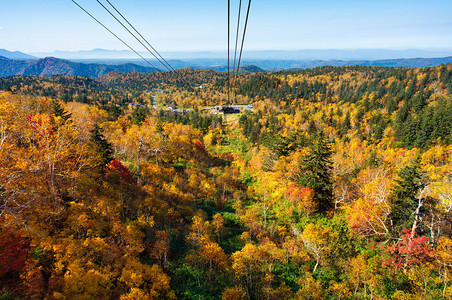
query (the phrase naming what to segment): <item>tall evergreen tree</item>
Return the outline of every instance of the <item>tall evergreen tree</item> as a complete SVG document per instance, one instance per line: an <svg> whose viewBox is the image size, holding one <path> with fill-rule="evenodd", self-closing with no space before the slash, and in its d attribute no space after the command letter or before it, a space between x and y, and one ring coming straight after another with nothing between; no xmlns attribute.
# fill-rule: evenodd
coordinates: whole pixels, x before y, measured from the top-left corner
<svg viewBox="0 0 452 300"><path fill-rule="evenodd" d="M292 152L304 146L306 142L304 136L297 132L288 132L290 133L286 136L280 134L276 135L270 134L269 137L269 147L273 152L278 159L280 156L288 156Z"/></svg>
<svg viewBox="0 0 452 300"><path fill-rule="evenodd" d="M396 236L400 235L405 228L411 228L415 217L414 213L418 205L418 194L425 186L425 182L420 167L420 156L398 173L400 179L396 180L397 184L392 190L391 203L391 212L390 216L392 221L393 233Z"/></svg>
<svg viewBox="0 0 452 300"><path fill-rule="evenodd" d="M314 120L311 120L309 123L308 130L307 130L310 135L315 134L317 131L316 125Z"/></svg>
<svg viewBox="0 0 452 300"><path fill-rule="evenodd" d="M421 113L424 108L427 104L427 102L424 96L419 92L418 92L412 100L413 104L413 107L418 114Z"/></svg>
<svg viewBox="0 0 452 300"><path fill-rule="evenodd" d="M90 141L95 145L96 149L100 154L102 158L102 162L104 165L107 164L113 160L113 152L111 144L108 142L102 132L102 129L97 125L99 124L95 123L90 131L91 135Z"/></svg>
<svg viewBox="0 0 452 300"><path fill-rule="evenodd" d="M345 135L351 127L350 113L348 111L346 115L346 116L343 123L342 123L340 131L341 136Z"/></svg>
<svg viewBox="0 0 452 300"><path fill-rule="evenodd" d="M55 117L59 117L66 121L71 117L71 113L68 112L63 109L65 108L62 107L60 102L56 100L53 100L51 106L51 114Z"/></svg>
<svg viewBox="0 0 452 300"><path fill-rule="evenodd" d="M132 121L134 123L138 125L139 125L144 122L147 117L150 113L150 109L144 106L140 106L135 109L130 117L129 117Z"/></svg>
<svg viewBox="0 0 452 300"><path fill-rule="evenodd" d="M308 153L302 160L300 168L300 174L298 180L298 184L305 187L308 187L314 190L314 200L317 206L316 211L319 213L326 213L330 211L334 208L333 195L333 185L331 176L332 164L331 156L332 154L331 146L323 134L319 134Z"/></svg>
<svg viewBox="0 0 452 300"><path fill-rule="evenodd" d="M391 97L387 100L386 105L386 107L389 115L391 115L395 110L396 112L397 107L397 103L395 101L393 97Z"/></svg>

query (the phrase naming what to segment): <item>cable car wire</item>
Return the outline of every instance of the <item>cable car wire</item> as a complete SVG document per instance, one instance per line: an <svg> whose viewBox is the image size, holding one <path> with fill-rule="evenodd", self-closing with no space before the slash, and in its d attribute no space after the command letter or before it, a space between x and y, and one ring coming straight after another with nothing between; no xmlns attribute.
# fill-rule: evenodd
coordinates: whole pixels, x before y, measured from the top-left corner
<svg viewBox="0 0 452 300"><path fill-rule="evenodd" d="M227 87L228 89L228 98L227 103L229 106L230 102L230 0L228 0L228 48L227 46L228 50L228 73L227 77L228 83Z"/></svg>
<svg viewBox="0 0 452 300"><path fill-rule="evenodd" d="M166 65L149 49L141 40L137 38L137 36L130 31L113 13L98 0L95 0L117 21L117 22L122 25L122 27L128 31L139 43L161 63L164 67L170 71L172 71L171 68Z"/></svg>
<svg viewBox="0 0 452 300"><path fill-rule="evenodd" d="M247 11L244 28L241 44L240 54L239 57L237 69L236 74L238 77L240 66L241 60L243 48L246 32L248 20L250 10L251 0L249 0Z"/></svg>
<svg viewBox="0 0 452 300"><path fill-rule="evenodd" d="M175 70L163 57L140 33L128 20L128 19L124 17L118 9L108 0L105 1L120 15L135 32L143 39L146 43L166 64L166 65L170 67L172 71L176 71Z"/></svg>
<svg viewBox="0 0 452 300"><path fill-rule="evenodd" d="M75 4L88 15L104 28L108 31L114 36L131 50L145 61L152 67L156 70L159 71L161 71L157 68L150 62L140 54L128 44L124 41L106 26L97 19L79 4L74 0L70 0Z"/></svg>
<svg viewBox="0 0 452 300"><path fill-rule="evenodd" d="M240 0L239 5L238 11L237 26L236 35L235 48L234 55L233 70L235 70L236 64L237 49L239 36L239 32L240 24L241 14L242 0Z"/></svg>
<svg viewBox="0 0 452 300"><path fill-rule="evenodd" d="M130 26L157 54L167 65L166 65L145 45L122 23L119 19L98 0L96 0L110 15L114 17L116 21L122 25L136 40L140 42L140 44L158 60L164 67L170 71L174 72L174 74L178 74L178 73L160 54L139 32L121 13L109 0L106 0L109 4ZM182 82L188 85L188 86L192 85L183 77L181 77Z"/></svg>

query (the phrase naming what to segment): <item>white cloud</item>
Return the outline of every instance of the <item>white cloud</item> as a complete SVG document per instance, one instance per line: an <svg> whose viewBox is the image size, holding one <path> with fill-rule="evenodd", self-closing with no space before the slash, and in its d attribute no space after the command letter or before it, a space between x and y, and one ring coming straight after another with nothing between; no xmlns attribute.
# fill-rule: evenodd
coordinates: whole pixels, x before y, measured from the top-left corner
<svg viewBox="0 0 452 300"><path fill-rule="evenodd" d="M5 27L2 26L0 26L0 30L1 30Z"/></svg>

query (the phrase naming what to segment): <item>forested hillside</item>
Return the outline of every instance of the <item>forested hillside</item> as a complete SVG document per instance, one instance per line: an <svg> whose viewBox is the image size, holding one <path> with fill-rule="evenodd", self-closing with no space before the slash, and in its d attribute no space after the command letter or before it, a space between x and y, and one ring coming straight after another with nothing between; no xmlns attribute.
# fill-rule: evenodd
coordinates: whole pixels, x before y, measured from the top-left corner
<svg viewBox="0 0 452 300"><path fill-rule="evenodd" d="M47 76L64 74L65 75L82 76L94 78L100 77L112 71L131 72L137 72L150 73L160 71L153 67L143 66L129 63L118 65L92 64L80 63L51 57L47 57L42 59L29 59L25 60L9 59L5 57L0 57L0 77L19 75L38 75Z"/></svg>
<svg viewBox="0 0 452 300"><path fill-rule="evenodd" d="M4 299L412 299L452 299L452 64L433 68L327 67L301 71L270 73L244 74L233 80L229 104L225 73L182 69L175 73L133 74L110 73L99 79L65 76L14 76L0 79L0 166L0 296ZM252 104L253 110L225 116L211 115L204 105L233 104ZM187 115L152 109L152 95L161 109L172 103L192 110ZM144 104L130 107L129 102Z"/></svg>
<svg viewBox="0 0 452 300"><path fill-rule="evenodd" d="M187 93L195 91L194 88L200 85L214 82L217 78L224 78L225 74L221 72L186 69L182 69L172 72L160 72L147 74L141 73L129 73L111 72L97 79L93 79L79 76L75 77L66 75L42 76L33 75L25 76L13 76L0 78L0 89L5 90L18 92L29 95L48 96L65 102L72 101L99 105L103 106L120 105L125 105L131 101L143 103L148 97L146 92L152 89L162 89L167 92L172 92L176 90Z"/></svg>

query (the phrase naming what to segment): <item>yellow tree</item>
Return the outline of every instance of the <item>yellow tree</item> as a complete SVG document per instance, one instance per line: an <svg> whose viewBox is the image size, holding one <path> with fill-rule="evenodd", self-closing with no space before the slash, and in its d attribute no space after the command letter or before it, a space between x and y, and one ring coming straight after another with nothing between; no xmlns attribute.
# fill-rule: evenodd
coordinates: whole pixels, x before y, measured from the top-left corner
<svg viewBox="0 0 452 300"><path fill-rule="evenodd" d="M119 281L125 284L130 289L128 293L122 296L121 299L175 299L175 295L170 286L170 277L163 272L158 265L149 266L141 263L135 258L131 257L127 257ZM142 298L135 298L138 296L145 296Z"/></svg>
<svg viewBox="0 0 452 300"><path fill-rule="evenodd" d="M259 245L254 245L248 242L241 251L235 252L232 256L232 268L237 279L245 289L248 297L259 297L263 296L271 291L270 288L274 280L272 272L276 263L281 263L285 261L285 251L277 247L272 241L266 241Z"/></svg>
<svg viewBox="0 0 452 300"><path fill-rule="evenodd" d="M355 181L355 183L359 189L361 196L357 200L353 201L345 207L347 215L347 223L352 227L357 229L362 235L369 236L375 235L380 236L385 236L389 233L390 223L389 217L391 210L388 199L393 184L390 173L386 170L380 167L375 169L368 168L360 172Z"/></svg>
<svg viewBox="0 0 452 300"><path fill-rule="evenodd" d="M328 251L329 241L337 234L333 232L331 228L318 226L310 222L306 227L301 234L303 242L307 250L314 258L316 263L314 267L313 272L315 272L317 268L322 262L322 258Z"/></svg>

